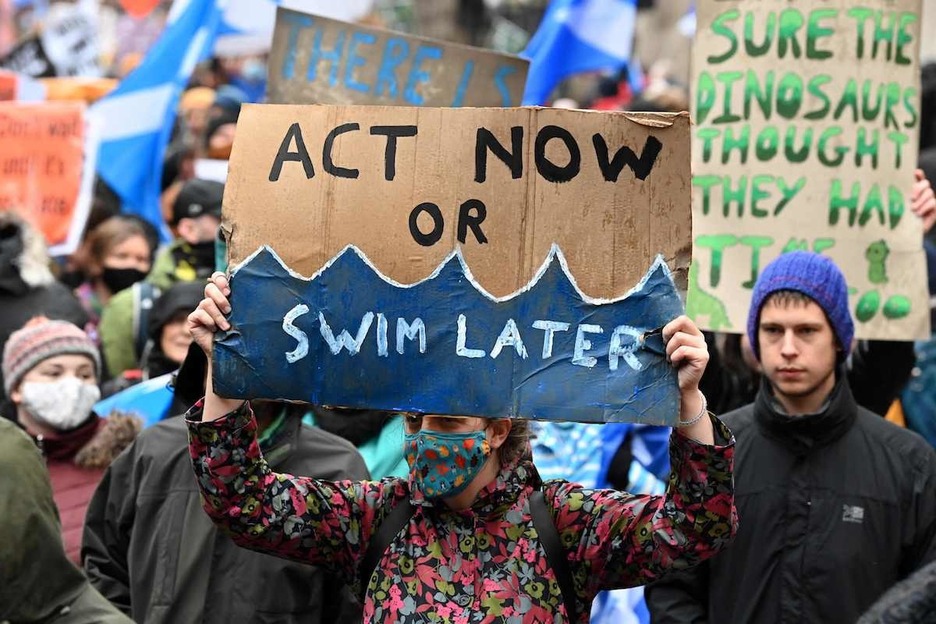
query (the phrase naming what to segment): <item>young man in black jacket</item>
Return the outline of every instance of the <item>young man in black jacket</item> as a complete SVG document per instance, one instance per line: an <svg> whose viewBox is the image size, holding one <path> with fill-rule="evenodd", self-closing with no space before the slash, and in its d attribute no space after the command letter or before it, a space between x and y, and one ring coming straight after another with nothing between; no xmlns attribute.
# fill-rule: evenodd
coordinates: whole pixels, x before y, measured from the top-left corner
<svg viewBox="0 0 936 624"><path fill-rule="evenodd" d="M858 406L842 370L855 336L844 277L831 260L809 252L792 252L781 256L765 269L755 285L748 322L748 337L765 374L755 402L722 417L736 436L736 498L740 519L740 529L731 547L692 570L672 574L646 591L653 622L696 623L853 622L892 585L936 558L936 452L923 439Z"/></svg>

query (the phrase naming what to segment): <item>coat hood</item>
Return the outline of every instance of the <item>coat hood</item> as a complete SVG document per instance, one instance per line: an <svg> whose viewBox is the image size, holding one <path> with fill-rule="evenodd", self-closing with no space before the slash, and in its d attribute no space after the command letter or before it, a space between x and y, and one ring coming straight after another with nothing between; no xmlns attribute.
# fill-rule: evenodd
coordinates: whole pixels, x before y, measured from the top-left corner
<svg viewBox="0 0 936 624"><path fill-rule="evenodd" d="M54 277L49 268L49 259L46 244L41 234L17 215L8 211L0 212L0 293L16 295L21 295L33 289L53 283Z"/></svg>

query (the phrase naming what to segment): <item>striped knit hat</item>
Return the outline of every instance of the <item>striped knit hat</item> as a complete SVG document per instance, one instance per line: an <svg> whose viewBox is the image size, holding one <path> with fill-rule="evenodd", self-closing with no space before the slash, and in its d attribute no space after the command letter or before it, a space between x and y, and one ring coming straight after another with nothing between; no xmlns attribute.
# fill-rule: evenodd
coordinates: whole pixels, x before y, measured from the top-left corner
<svg viewBox="0 0 936 624"><path fill-rule="evenodd" d="M32 319L12 334L4 346L2 365L5 392L7 397L28 372L41 362L51 357L66 354L75 354L88 356L94 363L96 377L100 377L101 365L99 352L86 333L73 324L65 321L51 320L40 316Z"/></svg>

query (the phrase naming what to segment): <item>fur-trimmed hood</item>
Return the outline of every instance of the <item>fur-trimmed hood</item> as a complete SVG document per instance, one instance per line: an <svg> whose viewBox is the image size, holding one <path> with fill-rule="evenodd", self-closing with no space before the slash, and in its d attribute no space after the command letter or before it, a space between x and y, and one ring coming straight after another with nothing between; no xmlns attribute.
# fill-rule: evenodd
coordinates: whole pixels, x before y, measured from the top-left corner
<svg viewBox="0 0 936 624"><path fill-rule="evenodd" d="M0 215L0 293L20 295L32 290L52 283L55 279L49 268L49 258L45 241L40 233L16 214L8 211L2 211Z"/></svg>
<svg viewBox="0 0 936 624"><path fill-rule="evenodd" d="M103 469L108 467L118 455L134 441L143 427L142 419L130 413L115 411L105 418L94 435L78 452L74 458L74 463L79 467L91 469Z"/></svg>
<svg viewBox="0 0 936 624"><path fill-rule="evenodd" d="M142 419L133 414L114 410L106 419L92 413L86 423L71 431L54 433L36 437L36 441L48 461L67 462L84 469L103 470L126 448L133 442L143 427Z"/></svg>

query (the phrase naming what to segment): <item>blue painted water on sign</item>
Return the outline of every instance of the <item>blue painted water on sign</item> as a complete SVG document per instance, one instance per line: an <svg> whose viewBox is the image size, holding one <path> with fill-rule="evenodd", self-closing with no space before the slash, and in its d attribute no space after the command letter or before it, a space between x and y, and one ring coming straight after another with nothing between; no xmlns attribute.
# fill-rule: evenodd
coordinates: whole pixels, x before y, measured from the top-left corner
<svg viewBox="0 0 936 624"><path fill-rule="evenodd" d="M431 276L413 285L401 285L382 275L358 249L350 245L310 279L291 272L273 251L264 246L242 263L231 277L232 330L218 334L215 345L215 389L230 397L302 400L314 404L444 414L598 422L675 423L679 402L675 371L666 360L659 329L684 310L666 263L659 257L642 280L629 294L612 301L593 300L579 291L557 246L529 285L509 297L494 298L476 283L458 251L453 253Z"/></svg>

